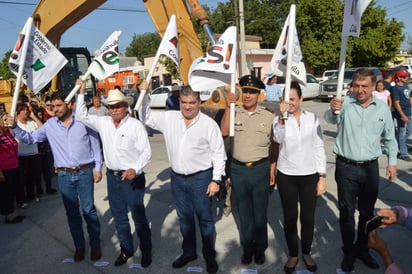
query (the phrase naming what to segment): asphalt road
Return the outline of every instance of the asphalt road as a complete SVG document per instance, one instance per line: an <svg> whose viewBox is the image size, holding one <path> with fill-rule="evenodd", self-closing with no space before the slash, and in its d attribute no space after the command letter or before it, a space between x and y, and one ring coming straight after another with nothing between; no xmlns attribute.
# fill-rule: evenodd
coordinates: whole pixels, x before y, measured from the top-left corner
<svg viewBox="0 0 412 274"><path fill-rule="evenodd" d="M148 218L151 223L153 244L153 264L146 269L129 269L134 263L140 263L140 250L136 251L135 256L128 261L127 265L115 268L113 264L119 253L119 243L115 233L115 228L108 205L105 179L95 187L95 203L101 220L103 257L101 261L110 263L106 266L94 266L87 256L85 261L78 263L63 263L63 259L72 257L74 249L60 195L47 195L42 197L39 203L33 204L27 209L20 211L28 217L23 223L14 225L0 223L0 274L42 273L176 273L188 273L186 268L176 270L171 267L173 260L181 254L181 236L170 190L169 167L162 134L156 133L150 138L153 154L152 161L145 170L147 178L147 188L145 198ZM283 266L287 259L287 250L282 228L282 212L278 194L276 189L270 197L268 229L269 233L269 247L266 252L267 262L260 266L253 264L246 267L240 264L241 250L237 228L238 220L236 210L228 217L223 216L223 202L214 201L217 236L216 240L217 260L220 268L219 273L283 273ZM338 219L336 185L333 177L335 160L332 150L335 133L335 126L326 124L321 117L321 125L323 129L328 161L327 172L328 192L318 199L316 212L315 233L312 254L318 265L318 274L332 274L337 273L342 257ZM375 207L381 208L399 204L412 208L412 174L411 163L400 161L398 165L398 178L393 182L389 182L384 178L387 161L385 157L380 157L380 166L381 180L379 198ZM394 259L407 273L412 269L412 263L409 252L412 241L412 233L399 226L392 226L379 233L387 242ZM303 103L303 108L322 116L329 104L310 100ZM382 262L377 254L373 253L381 265L380 270L370 270L357 260L355 266L356 274L384 273ZM204 260L201 255L200 237L199 236L198 258L187 266L201 268L206 273ZM304 263L300 260L296 273L306 273ZM135 240L136 246L138 241L136 236Z"/></svg>

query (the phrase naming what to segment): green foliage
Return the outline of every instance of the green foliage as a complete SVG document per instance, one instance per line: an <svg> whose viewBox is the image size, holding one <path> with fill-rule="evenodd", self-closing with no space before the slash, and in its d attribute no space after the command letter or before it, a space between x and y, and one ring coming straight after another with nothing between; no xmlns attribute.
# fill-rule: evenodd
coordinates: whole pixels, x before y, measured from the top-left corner
<svg viewBox="0 0 412 274"><path fill-rule="evenodd" d="M125 55L128 57L137 57L138 60L142 62L144 61L144 56L151 55L155 55L161 41L161 39L158 33L145 33L141 35L138 35L134 34L133 38L130 44L126 49L126 51Z"/></svg>
<svg viewBox="0 0 412 274"><path fill-rule="evenodd" d="M178 70L176 65L173 60L165 56L161 56L160 60L159 58L159 63L165 66L167 71L169 72L173 79L181 79L180 76L180 74Z"/></svg>
<svg viewBox="0 0 412 274"><path fill-rule="evenodd" d="M6 52L1 62L0 69L0 76L4 79L6 79L15 78L15 75L10 71L8 67L8 63L10 56L12 52L12 50Z"/></svg>
<svg viewBox="0 0 412 274"><path fill-rule="evenodd" d="M337 0L244 0L244 9L245 31L247 35L256 35L262 37L261 48L275 48L291 5L296 3L296 25L307 71L320 75L326 69L334 69L338 67L340 55L341 41L341 34L343 19L343 0ZM405 37L402 33L403 24L393 19L386 19L386 10L376 4L374 0L369 5L362 17L361 26L360 38L348 37L346 66L377 66L384 67L387 61L391 60L396 54ZM234 13L234 0L230 0L226 3L219 3L215 10L211 12L210 23L214 32L221 33L230 25L234 24L239 16Z"/></svg>

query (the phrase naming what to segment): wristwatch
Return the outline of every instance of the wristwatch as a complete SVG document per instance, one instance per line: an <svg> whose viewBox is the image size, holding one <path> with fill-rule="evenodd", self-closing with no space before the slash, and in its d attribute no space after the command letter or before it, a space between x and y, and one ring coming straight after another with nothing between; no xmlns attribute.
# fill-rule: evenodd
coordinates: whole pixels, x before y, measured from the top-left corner
<svg viewBox="0 0 412 274"><path fill-rule="evenodd" d="M222 185L222 181L220 180L212 180L212 182L214 182L219 185L220 188Z"/></svg>
<svg viewBox="0 0 412 274"><path fill-rule="evenodd" d="M319 173L319 177L322 178L326 178L326 174L322 173Z"/></svg>

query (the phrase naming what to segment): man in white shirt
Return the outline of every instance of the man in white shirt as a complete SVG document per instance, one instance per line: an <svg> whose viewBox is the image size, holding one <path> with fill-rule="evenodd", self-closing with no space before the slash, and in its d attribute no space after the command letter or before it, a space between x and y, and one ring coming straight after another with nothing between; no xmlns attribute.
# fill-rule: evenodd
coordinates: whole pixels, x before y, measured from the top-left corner
<svg viewBox="0 0 412 274"><path fill-rule="evenodd" d="M215 240L215 226L211 204L211 198L219 191L222 176L224 175L226 155L221 133L216 122L206 115L200 112L200 96L198 92L194 92L189 86L184 86L180 92L180 111L174 110L163 112L151 112L149 104L149 96L144 97L142 111L139 117L143 117L147 125L162 132L164 136L171 168L171 188L180 224L180 230L183 237L182 249L184 253L172 263L172 268L181 268L191 261L197 259L196 248L196 233L194 216L197 216L202 237L203 251L208 273L215 273L219 270L215 259L216 253L214 244ZM147 90L148 84L144 81L140 86L142 90Z"/></svg>
<svg viewBox="0 0 412 274"><path fill-rule="evenodd" d="M142 253L141 262L142 267L146 267L150 265L152 261L151 248L152 250L151 233L148 221L146 217L144 204L145 180L143 169L150 161L151 155L151 150L146 131L141 122L133 118L128 115L128 108L134 98L124 95L119 89L109 90L107 103L109 110L108 116L104 116L88 115L84 99L85 82L78 80L77 84L81 84L80 93L77 99L76 116L79 121L98 132L102 140L104 157L106 162L107 170L107 174L108 194L110 209L114 219L121 248L121 253L115 262L115 266L119 266L125 264L130 257L134 255L133 239L127 213L129 208L135 224L135 228L140 241L140 248Z"/></svg>

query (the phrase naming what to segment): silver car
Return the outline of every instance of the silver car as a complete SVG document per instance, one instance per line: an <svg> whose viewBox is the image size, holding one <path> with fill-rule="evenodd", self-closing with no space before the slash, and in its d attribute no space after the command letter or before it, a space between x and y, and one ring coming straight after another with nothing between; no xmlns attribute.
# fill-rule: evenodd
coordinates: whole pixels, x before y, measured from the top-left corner
<svg viewBox="0 0 412 274"><path fill-rule="evenodd" d="M319 94L318 98L324 101L328 101L337 95L337 85L339 72L337 70L334 74L329 77L329 79L321 83L320 84L319 90ZM342 95L346 95L347 92L350 86L354 72L360 67L356 67L358 68L349 68L345 69L344 76L342 91ZM377 80L381 80L382 79L382 75L380 70L376 67L368 67L368 69L371 69L377 76Z"/></svg>

